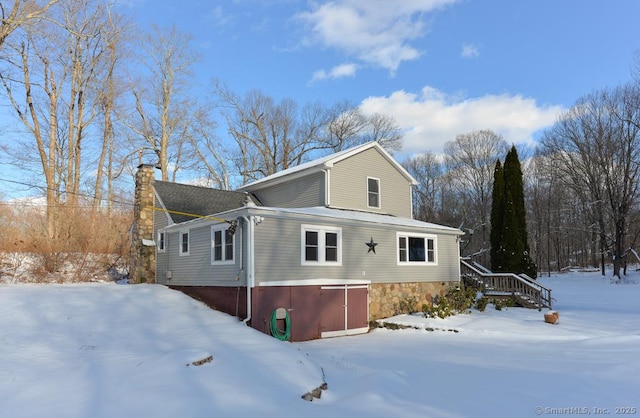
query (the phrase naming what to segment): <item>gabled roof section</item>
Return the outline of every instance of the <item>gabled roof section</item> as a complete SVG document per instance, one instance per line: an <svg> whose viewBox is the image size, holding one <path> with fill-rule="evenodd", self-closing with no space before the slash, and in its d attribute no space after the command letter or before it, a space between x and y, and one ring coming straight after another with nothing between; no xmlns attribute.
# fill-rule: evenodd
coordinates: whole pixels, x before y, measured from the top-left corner
<svg viewBox="0 0 640 418"><path fill-rule="evenodd" d="M247 193L243 192L229 191L215 189L204 187L183 184L160 181L154 181L153 186L159 199L166 210L203 216L212 215L229 210L239 208L245 205L249 198ZM176 213L166 212L174 223L182 223L196 218L195 217Z"/></svg>
<svg viewBox="0 0 640 418"><path fill-rule="evenodd" d="M416 185L417 181L377 142L371 141L355 147L295 166L242 186L237 190L250 191L256 190L264 186L277 184L290 179L301 177L320 171L329 169L336 163L369 149L374 148L398 170L411 184Z"/></svg>

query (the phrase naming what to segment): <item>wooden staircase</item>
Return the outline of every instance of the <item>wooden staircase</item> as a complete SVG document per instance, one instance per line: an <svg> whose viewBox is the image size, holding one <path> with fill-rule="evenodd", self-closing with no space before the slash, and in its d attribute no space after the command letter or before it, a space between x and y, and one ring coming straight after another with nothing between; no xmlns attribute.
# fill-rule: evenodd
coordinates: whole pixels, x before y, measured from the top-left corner
<svg viewBox="0 0 640 418"><path fill-rule="evenodd" d="M525 274L517 275L513 273L494 273L477 263L469 259L461 259L461 279L465 285L471 286L479 290L488 297L512 297L519 306L541 310L544 308L552 309L551 289L537 282Z"/></svg>

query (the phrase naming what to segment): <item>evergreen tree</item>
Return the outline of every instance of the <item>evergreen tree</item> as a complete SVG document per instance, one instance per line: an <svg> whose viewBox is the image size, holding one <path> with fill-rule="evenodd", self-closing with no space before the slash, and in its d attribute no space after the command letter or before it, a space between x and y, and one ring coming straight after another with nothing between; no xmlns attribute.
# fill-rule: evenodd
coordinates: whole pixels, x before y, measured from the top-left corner
<svg viewBox="0 0 640 418"><path fill-rule="evenodd" d="M518 273L524 273L534 278L537 276L537 270L535 264L530 256L530 251L528 243L526 220L526 212L524 198L524 194L523 175L516 148L513 145L506 157L504 167L505 189L510 192L513 202L515 221L517 230L515 232L518 237L518 247L514 248L513 260L514 268L513 272Z"/></svg>
<svg viewBox="0 0 640 418"><path fill-rule="evenodd" d="M519 225L515 203L511 191L506 186L505 181L504 202L504 213L502 235L500 244L503 252L502 258L503 270L505 272L522 273L520 264L521 260L520 255L524 249L522 237L519 230Z"/></svg>
<svg viewBox="0 0 640 418"><path fill-rule="evenodd" d="M494 174L493 201L491 223L491 267L493 271L513 272L518 274L523 273L535 278L537 274L535 264L530 257L526 225L526 214L524 202L524 192L522 171L516 148L512 146L505 159L504 167L500 167L498 161Z"/></svg>
<svg viewBox="0 0 640 418"><path fill-rule="evenodd" d="M503 266L504 248L501 244L504 215L504 176L501 161L497 159L494 171L494 179L492 195L491 223L490 242L491 247L490 252L491 270L497 272L504 271Z"/></svg>

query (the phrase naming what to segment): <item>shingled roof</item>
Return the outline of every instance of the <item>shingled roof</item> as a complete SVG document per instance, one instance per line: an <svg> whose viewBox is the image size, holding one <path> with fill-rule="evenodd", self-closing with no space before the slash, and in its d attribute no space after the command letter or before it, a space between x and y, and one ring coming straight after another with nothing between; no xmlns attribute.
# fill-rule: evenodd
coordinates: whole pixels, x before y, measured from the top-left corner
<svg viewBox="0 0 640 418"><path fill-rule="evenodd" d="M167 210L205 216L212 215L244 206L249 194L245 192L227 191L197 186L161 181L156 181L152 184L164 206ZM174 223L180 223L195 219L193 216L189 216L170 212L168 214Z"/></svg>

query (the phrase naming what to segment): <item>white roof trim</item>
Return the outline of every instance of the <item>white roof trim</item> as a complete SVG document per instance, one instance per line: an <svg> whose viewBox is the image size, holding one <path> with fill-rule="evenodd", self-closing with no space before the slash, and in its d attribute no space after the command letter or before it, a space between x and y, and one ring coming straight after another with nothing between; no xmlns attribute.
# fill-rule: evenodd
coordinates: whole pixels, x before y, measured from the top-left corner
<svg viewBox="0 0 640 418"><path fill-rule="evenodd" d="M375 148L405 177L410 181L412 185L417 185L418 183L413 176L388 153L379 143L372 141L352 148L295 166L278 172L238 188L241 191L252 191L267 183L277 184L283 181L294 178L300 177L328 169L332 168L334 164L371 148Z"/></svg>

